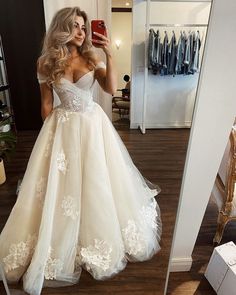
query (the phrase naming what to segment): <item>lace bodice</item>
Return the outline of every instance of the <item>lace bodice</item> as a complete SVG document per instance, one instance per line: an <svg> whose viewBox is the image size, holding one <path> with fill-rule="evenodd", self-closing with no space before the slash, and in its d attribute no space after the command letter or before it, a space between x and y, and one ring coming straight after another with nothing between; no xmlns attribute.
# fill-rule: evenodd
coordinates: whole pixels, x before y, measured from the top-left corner
<svg viewBox="0 0 236 295"><path fill-rule="evenodd" d="M95 81L94 76L95 71L100 68L105 68L105 64L103 62L99 62L96 66L94 70L90 71L85 74L75 82L72 82L65 78L61 78L60 84L56 85L54 83L53 87L60 100L61 104L57 107L70 111L77 112L82 112L90 110L94 104L92 95L93 87ZM39 83L43 83L46 82L47 77L46 77L39 73L37 73Z"/></svg>
<svg viewBox="0 0 236 295"><path fill-rule="evenodd" d="M68 80L64 78L62 78L60 84L56 86L54 85L53 87L59 98L61 102L61 104L57 107L65 109L69 111L82 112L89 110L93 105L94 104L93 100L91 87L87 89L80 88L79 84L81 79L79 80L75 83L73 83ZM86 74L86 76L83 76L84 80L87 79L89 84L93 84L94 80L93 75L89 74L91 75Z"/></svg>

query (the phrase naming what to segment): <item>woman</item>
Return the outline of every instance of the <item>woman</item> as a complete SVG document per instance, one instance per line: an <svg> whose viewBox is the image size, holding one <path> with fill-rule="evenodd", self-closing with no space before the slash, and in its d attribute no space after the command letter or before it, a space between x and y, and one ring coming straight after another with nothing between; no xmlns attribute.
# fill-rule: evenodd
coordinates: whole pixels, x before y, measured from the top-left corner
<svg viewBox="0 0 236 295"><path fill-rule="evenodd" d="M0 236L0 257L4 267L7 279L14 282L23 277L24 290L30 294L39 295L43 286L63 285L78 282L82 267L91 273L95 279L105 279L122 270L128 261L143 261L149 259L160 249L159 244L161 229L159 209L154 197L158 192L158 188L149 188L142 176L134 165L123 143L102 109L92 100L92 91L95 79L105 91L112 94L116 89L116 76L108 38L98 34L100 38L96 43L106 54L106 65L98 59L90 49L89 32L89 24L86 14L77 7L62 9L56 13L45 38L42 55L38 62L38 72L42 101L42 116L44 123L31 154L16 203ZM53 110L53 101L52 88L60 98L61 104Z"/></svg>
<svg viewBox="0 0 236 295"><path fill-rule="evenodd" d="M126 88L122 89L122 96L126 96L130 97L130 82L131 84L130 80L130 76L126 74L125 74L123 78L123 79L126 83L125 87Z"/></svg>

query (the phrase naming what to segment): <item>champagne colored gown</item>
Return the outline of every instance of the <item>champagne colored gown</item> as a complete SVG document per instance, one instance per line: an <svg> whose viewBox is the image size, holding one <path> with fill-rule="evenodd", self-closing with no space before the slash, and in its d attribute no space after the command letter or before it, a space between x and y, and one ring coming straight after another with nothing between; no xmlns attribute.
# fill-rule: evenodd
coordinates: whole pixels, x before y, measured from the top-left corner
<svg viewBox="0 0 236 295"><path fill-rule="evenodd" d="M110 277L122 270L126 265L127 261L144 261L150 259L160 248L159 244L161 232L161 224L159 207L154 197L160 192L158 187L153 188L142 176L131 160L127 150L109 119L100 106L93 101L92 93L94 82L94 73L97 68L104 67L104 63L99 63L93 71L87 73L74 83L62 77L59 85L52 86L60 99L61 104L54 109L44 122L31 154L18 196L16 203L0 236L0 257L8 282L15 282L22 278L24 290L32 295L40 295L43 286L54 286L78 283L82 268L88 271L95 279L102 280ZM45 82L45 77L39 76L39 83Z"/></svg>

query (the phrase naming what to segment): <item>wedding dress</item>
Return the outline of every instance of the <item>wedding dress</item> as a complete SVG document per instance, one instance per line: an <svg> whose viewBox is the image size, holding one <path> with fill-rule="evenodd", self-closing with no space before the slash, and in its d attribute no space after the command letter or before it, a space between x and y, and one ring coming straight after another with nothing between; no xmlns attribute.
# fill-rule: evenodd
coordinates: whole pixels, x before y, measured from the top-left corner
<svg viewBox="0 0 236 295"><path fill-rule="evenodd" d="M109 119L99 105L93 101L92 94L94 82L94 73L97 68L104 67L104 63L99 63L94 71L89 72L74 83L62 77L59 85L52 86L60 99L61 104L54 109L44 122L31 154L16 203L0 236L0 257L8 282L15 282L22 278L25 291L33 295L40 295L43 286L65 285L78 282L82 267L89 272L94 278L99 280L109 278L123 269L128 261L144 261L151 258L160 248L161 224L159 207L154 197L160 192L158 187L153 188L142 176L131 160L127 150ZM45 77L39 76L39 83L44 82Z"/></svg>

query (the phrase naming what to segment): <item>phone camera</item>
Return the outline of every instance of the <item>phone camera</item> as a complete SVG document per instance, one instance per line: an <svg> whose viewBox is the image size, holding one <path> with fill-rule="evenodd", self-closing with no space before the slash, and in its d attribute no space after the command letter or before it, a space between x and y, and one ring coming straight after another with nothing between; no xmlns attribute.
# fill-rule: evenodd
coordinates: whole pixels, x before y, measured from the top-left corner
<svg viewBox="0 0 236 295"><path fill-rule="evenodd" d="M105 26L103 22L100 22L98 25L99 28L104 28Z"/></svg>

